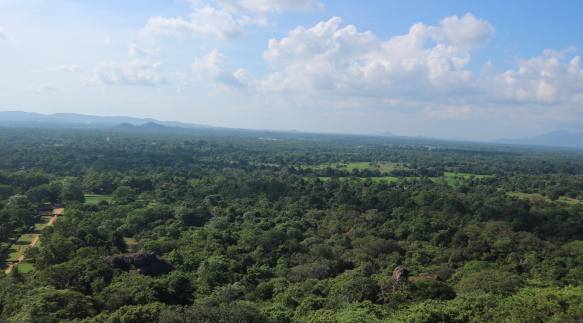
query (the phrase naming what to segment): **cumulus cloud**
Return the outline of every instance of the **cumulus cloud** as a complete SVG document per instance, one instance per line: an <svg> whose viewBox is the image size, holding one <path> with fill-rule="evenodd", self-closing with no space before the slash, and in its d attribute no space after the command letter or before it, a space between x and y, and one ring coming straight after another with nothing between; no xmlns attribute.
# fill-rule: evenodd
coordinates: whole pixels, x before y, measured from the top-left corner
<svg viewBox="0 0 583 323"><path fill-rule="evenodd" d="M69 65L64 64L54 67L50 67L45 69L46 71L63 72L68 72L77 73L81 72L81 70L79 66L75 65Z"/></svg>
<svg viewBox="0 0 583 323"><path fill-rule="evenodd" d="M485 79L484 85L492 99L514 103L524 103L552 105L574 103L581 98L583 91L583 71L580 66L580 56L576 56L567 62L562 59L562 55L547 55L554 52L546 51L546 55L517 61L518 69L505 71Z"/></svg>
<svg viewBox="0 0 583 323"><path fill-rule="evenodd" d="M337 90L350 95L366 95L383 93L388 96L422 92L447 94L457 89L460 85L471 83L474 76L464 68L469 61L469 49L476 43L476 37L465 36L468 41L464 43L458 39L454 42L439 42L433 47L429 48L425 46L428 41L442 39L447 34L442 27L432 27L419 23L412 26L407 34L383 42L370 32L359 33L355 26L339 27L342 19L335 17L310 28L299 27L289 32L289 36L279 41L273 39L269 41L268 50L264 52L264 58L273 68L279 70L271 75L263 84L264 89L270 91L298 91ZM482 34L482 29L473 29Z"/></svg>
<svg viewBox="0 0 583 323"><path fill-rule="evenodd" d="M207 6L205 7L196 9L192 12L187 20L179 17L175 18L151 17L143 30L143 34L155 36L179 36L182 34L187 33L196 38L205 38L210 36L214 36L225 39L233 39L238 38L244 34L241 27L228 12Z"/></svg>
<svg viewBox="0 0 583 323"><path fill-rule="evenodd" d="M216 37L224 39L236 39L244 35L243 26L248 25L268 25L268 19L267 15L287 11L307 11L322 8L321 3L315 0L226 0L201 1L192 1L192 11L187 18L177 17L172 18L160 17L151 17L141 32L146 35L160 37L179 36L185 33L197 38Z"/></svg>
<svg viewBox="0 0 583 323"><path fill-rule="evenodd" d="M460 18L455 15L445 18L440 22L441 28L447 40L452 43L464 46L482 46L494 32L494 28L488 21L476 18L476 17L469 13Z"/></svg>
<svg viewBox="0 0 583 323"><path fill-rule="evenodd" d="M48 93L55 92L59 91L59 88L56 86L52 84L48 83L42 83L38 85L34 85L30 87L31 90L36 93Z"/></svg>
<svg viewBox="0 0 583 323"><path fill-rule="evenodd" d="M366 82L367 74L369 78L373 78L378 69L367 69L367 65L371 66L374 53L381 51L381 43L371 32L359 33L354 26L348 26L342 29L337 29L342 19L335 17L328 21L322 22L311 28L307 29L301 26L289 32L289 36L279 41L273 39L269 41L268 50L264 52L264 58L277 72L271 74L262 84L262 88L267 91L282 92L308 92L326 90L358 91L359 83Z"/></svg>
<svg viewBox="0 0 583 323"><path fill-rule="evenodd" d="M436 26L429 26L422 23L413 24L407 34L380 41L372 32L359 32L355 26L341 27L341 18L335 17L309 28L299 26L282 39L271 39L263 56L272 69L271 73L258 83L258 91L280 97L273 100L280 102L283 96L291 103L299 106L322 105L333 106L342 109L359 106L408 111L432 119L462 120L480 117L480 109L502 103L518 108L532 102L534 112L534 106L569 105L574 107L583 102L583 71L580 66L580 56L565 60L572 48L560 51L546 50L541 56L525 59L517 59L515 69L500 71L489 61L478 75L468 68L472 51L487 44L496 29L487 21L467 14L460 18L456 16L446 17ZM429 102L438 108L427 108Z"/></svg>
<svg viewBox="0 0 583 323"><path fill-rule="evenodd" d="M197 58L191 66L192 70L199 80L207 78L216 84L222 85L228 87L241 88L246 86L249 81L249 73L241 68L234 73L230 73L219 66L226 61L226 57L217 50L219 49L214 49L208 54L200 58Z"/></svg>
<svg viewBox="0 0 583 323"><path fill-rule="evenodd" d="M153 54L152 53L150 50L142 48L135 43L130 43L128 46L128 56L131 57L141 57L149 55Z"/></svg>
<svg viewBox="0 0 583 323"><path fill-rule="evenodd" d="M319 1L313 0L215 0L215 2L232 12L240 14L253 14L280 13L286 11L298 11L303 12L323 9L323 5Z"/></svg>
<svg viewBox="0 0 583 323"><path fill-rule="evenodd" d="M94 68L94 76L85 80L87 84L92 85L102 84L109 85L117 85L121 84L132 85L147 85L149 86L162 84L166 84L167 81L162 74L161 69L161 63L150 63L139 59L135 59L124 64L112 63L107 63L101 64Z"/></svg>

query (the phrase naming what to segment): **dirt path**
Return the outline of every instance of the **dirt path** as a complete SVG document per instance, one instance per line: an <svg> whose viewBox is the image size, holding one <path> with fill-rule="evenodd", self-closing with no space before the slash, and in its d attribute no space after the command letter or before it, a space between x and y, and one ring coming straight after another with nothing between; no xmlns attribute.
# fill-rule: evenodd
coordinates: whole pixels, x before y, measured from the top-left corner
<svg viewBox="0 0 583 323"><path fill-rule="evenodd" d="M54 215L50 218L46 225L39 227L39 231L40 230L45 227L52 225L53 223L59 215L63 212L64 208L58 208L53 211ZM23 261L26 255L27 254L22 254L19 258L17 262L14 262L6 269L5 274L9 274L14 266ZM36 235L32 241L28 246L28 248L30 248L34 247L40 238L41 234L39 233L40 234Z"/></svg>

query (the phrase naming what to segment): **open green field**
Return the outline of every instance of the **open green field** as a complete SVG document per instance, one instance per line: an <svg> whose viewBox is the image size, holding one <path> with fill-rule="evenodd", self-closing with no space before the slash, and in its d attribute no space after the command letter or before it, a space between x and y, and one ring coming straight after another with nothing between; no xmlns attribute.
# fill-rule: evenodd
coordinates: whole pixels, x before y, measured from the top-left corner
<svg viewBox="0 0 583 323"><path fill-rule="evenodd" d="M388 182L396 182L400 179L396 177L372 177L371 179L374 181L379 181L384 180ZM367 178L363 178L363 180L365 179Z"/></svg>
<svg viewBox="0 0 583 323"><path fill-rule="evenodd" d="M104 200L108 202L109 203L111 203L112 197L111 195L106 195L90 194L86 194L84 195L85 199L85 204L96 204L101 201Z"/></svg>
<svg viewBox="0 0 583 323"><path fill-rule="evenodd" d="M466 179L472 178L472 177L480 179L489 177L493 177L490 175L481 175L477 174L461 173L444 172L444 176L447 178L448 177L460 177Z"/></svg>
<svg viewBox="0 0 583 323"><path fill-rule="evenodd" d="M19 263L17 267L18 267L18 270L22 273L27 273L36 270L36 269L32 263Z"/></svg>

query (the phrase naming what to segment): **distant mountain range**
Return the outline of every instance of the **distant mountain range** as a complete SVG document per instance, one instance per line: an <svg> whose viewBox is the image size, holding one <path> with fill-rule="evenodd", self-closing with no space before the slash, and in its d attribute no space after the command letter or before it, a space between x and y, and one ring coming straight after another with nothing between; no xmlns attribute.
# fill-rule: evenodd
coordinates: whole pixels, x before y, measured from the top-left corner
<svg viewBox="0 0 583 323"><path fill-rule="evenodd" d="M124 131L149 132L185 133L190 129L229 129L217 127L171 121L163 121L147 118L138 118L123 116L114 117L110 116L105 117L68 113L60 113L48 115L18 111L0 111L0 126L19 127L56 128L84 128L88 129L113 128ZM551 132L532 138L510 139L499 139L492 142L497 144L520 145L577 148L583 148L583 133L561 130ZM384 137L441 140L446 140L437 138L399 136L389 132L376 132L371 135ZM464 141L461 139L449 139L456 141Z"/></svg>
<svg viewBox="0 0 583 323"><path fill-rule="evenodd" d="M171 127L193 128L212 127L207 125L200 125L171 121L163 121L147 118L138 118L122 116L116 117L110 116L106 117L67 113L60 113L48 115L18 111L0 111L0 126L37 127L46 127L48 128L65 126L79 128L104 128L117 126L121 124L128 124L141 126L149 123Z"/></svg>
<svg viewBox="0 0 583 323"><path fill-rule="evenodd" d="M532 146L556 147L575 148L583 148L583 133L579 132L571 132L563 130L559 130L540 135L532 138L508 139L497 139L492 143L501 144L513 145ZM411 138L423 139L440 140L463 141L467 140L457 138L447 139L442 139L431 137L416 136ZM374 132L373 135L388 137L402 137L389 132Z"/></svg>
<svg viewBox="0 0 583 323"><path fill-rule="evenodd" d="M383 132L378 131L374 131L373 133L372 131L372 135L378 136L389 137L397 137L399 136L395 134L387 131Z"/></svg>
<svg viewBox="0 0 583 323"><path fill-rule="evenodd" d="M532 138L510 139L499 139L494 142L496 143L518 145L547 146L550 147L560 147L579 148L583 148L583 133L579 132L571 132L563 130L560 130L551 132Z"/></svg>

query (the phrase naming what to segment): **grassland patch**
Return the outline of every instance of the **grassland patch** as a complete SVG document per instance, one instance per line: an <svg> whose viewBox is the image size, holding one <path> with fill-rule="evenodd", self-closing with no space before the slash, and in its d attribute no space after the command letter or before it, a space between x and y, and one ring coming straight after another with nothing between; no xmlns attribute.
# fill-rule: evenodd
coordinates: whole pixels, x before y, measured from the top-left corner
<svg viewBox="0 0 583 323"><path fill-rule="evenodd" d="M96 204L103 200L108 201L106 202L111 203L112 197L112 195L108 195L90 194L86 194L84 195L85 199L85 204Z"/></svg>
<svg viewBox="0 0 583 323"><path fill-rule="evenodd" d="M32 263L20 263L19 262L18 267L19 272L23 273L27 273L36 270L36 269Z"/></svg>

